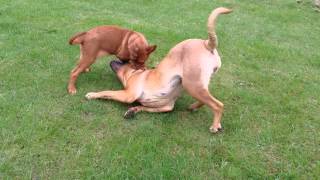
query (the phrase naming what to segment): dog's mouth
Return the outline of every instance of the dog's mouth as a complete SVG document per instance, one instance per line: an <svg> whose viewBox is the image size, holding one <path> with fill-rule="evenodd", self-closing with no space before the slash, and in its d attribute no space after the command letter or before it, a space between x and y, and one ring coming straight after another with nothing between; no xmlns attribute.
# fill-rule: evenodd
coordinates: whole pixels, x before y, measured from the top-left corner
<svg viewBox="0 0 320 180"><path fill-rule="evenodd" d="M112 70L113 70L116 74L118 70L124 65L128 63L129 62L125 62L120 60L114 60L110 62L110 66Z"/></svg>

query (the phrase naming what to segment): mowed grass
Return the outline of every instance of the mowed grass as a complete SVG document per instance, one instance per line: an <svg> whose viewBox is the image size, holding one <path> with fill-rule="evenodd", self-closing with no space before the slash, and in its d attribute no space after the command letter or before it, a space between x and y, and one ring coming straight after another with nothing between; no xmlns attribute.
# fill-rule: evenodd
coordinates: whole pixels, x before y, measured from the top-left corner
<svg viewBox="0 0 320 180"><path fill-rule="evenodd" d="M247 179L316 179L320 177L320 34L320 14L314 11L310 1L299 4L292 0L253 1L249 0L238 1L234 0L197 1L141 0L116 1L110 0L75 1L49 0L45 1L37 0L0 0L0 179ZM219 72L212 80L210 87L211 93L226 105L222 121L225 131L218 135L209 134L209 128L213 117L210 110L206 107L192 113L185 110L194 100L184 92L177 102L173 112L156 114L148 113L140 113L132 120L123 120L123 113L131 106L116 102L99 100L88 101L83 97L87 92L122 88L120 83L107 65L113 57L103 58L94 64L91 72L80 76L78 80L78 93L73 96L67 95L66 86L70 71L76 63L79 53L79 47L67 45L67 41L74 33L84 31L96 26L106 24L115 24L142 32L152 44L157 44L158 48L148 61L148 66L155 66L176 43L189 38L206 38L206 21L211 10L220 6L233 7L234 13L219 17L217 28L219 40L219 49L223 65Z"/></svg>

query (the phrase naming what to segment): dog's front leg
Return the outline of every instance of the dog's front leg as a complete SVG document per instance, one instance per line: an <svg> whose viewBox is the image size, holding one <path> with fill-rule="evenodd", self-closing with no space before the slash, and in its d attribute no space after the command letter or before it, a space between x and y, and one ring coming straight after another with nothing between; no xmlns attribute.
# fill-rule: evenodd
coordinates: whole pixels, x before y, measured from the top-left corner
<svg viewBox="0 0 320 180"><path fill-rule="evenodd" d="M131 92L127 90L121 90L117 91L107 91L95 92L91 92L87 93L85 97L89 100L94 99L108 99L117 101L125 103L133 103L138 97L136 94Z"/></svg>

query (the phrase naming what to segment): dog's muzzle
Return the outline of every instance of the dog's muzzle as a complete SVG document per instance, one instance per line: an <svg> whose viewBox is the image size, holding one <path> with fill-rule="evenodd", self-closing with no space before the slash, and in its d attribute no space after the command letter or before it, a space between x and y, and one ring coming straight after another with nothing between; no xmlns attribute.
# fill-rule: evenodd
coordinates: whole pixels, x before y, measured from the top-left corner
<svg viewBox="0 0 320 180"><path fill-rule="evenodd" d="M110 62L110 66L112 70L116 73L117 73L117 72L121 67L127 63L128 62L124 62L120 60L114 60Z"/></svg>

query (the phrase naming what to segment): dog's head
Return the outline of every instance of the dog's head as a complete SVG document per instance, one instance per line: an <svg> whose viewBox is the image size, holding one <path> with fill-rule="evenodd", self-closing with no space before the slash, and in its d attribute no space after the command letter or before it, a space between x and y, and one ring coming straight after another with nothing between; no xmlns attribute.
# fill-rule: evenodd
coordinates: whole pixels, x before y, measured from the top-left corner
<svg viewBox="0 0 320 180"><path fill-rule="evenodd" d="M155 50L157 46L155 45L151 45L153 46L139 47L135 47L133 51L132 51L130 55L131 55L131 59L135 69L140 69L144 67L144 63L146 62L149 57L150 54Z"/></svg>
<svg viewBox="0 0 320 180"><path fill-rule="evenodd" d="M137 70L132 67L128 62L118 60L114 60L110 62L110 66L112 70L116 73L118 78L122 83L125 87L127 83L127 81Z"/></svg>

